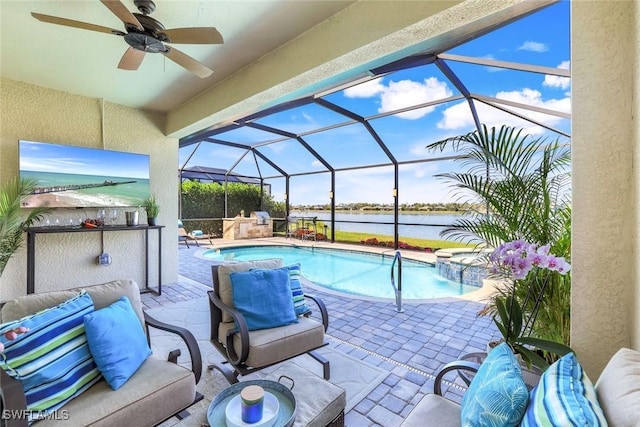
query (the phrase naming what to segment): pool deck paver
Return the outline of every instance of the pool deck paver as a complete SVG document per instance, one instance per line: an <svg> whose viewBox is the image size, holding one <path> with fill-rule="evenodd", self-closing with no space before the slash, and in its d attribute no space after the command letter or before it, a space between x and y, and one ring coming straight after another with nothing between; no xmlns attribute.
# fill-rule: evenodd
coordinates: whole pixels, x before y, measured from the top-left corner
<svg viewBox="0 0 640 427"><path fill-rule="evenodd" d="M330 317L330 323L327 334L340 343L337 348L352 356L387 370L390 374L382 383L345 415L345 425L352 427L366 427L375 426L390 427L399 426L410 411L424 395L433 391L434 373L443 365L469 352L484 351L486 343L500 336L490 318L476 316L483 303L466 299L452 298L403 302L404 313L397 313L395 301L372 298L349 297L308 285L326 304ZM144 307L154 307L201 297L211 285L211 265L216 263L201 256L206 246L188 248L183 244L179 244L179 272L181 279L179 283L163 285L162 295L142 294ZM303 242L290 239L274 238L240 242L244 244L277 244L312 245L335 248L361 249L379 253L382 249L317 242ZM448 388L447 397L459 402L465 388L453 386ZM403 251L402 256L435 262L434 254L420 254ZM214 239L213 248L222 248L239 243ZM394 253L387 248L382 248L383 252Z"/></svg>

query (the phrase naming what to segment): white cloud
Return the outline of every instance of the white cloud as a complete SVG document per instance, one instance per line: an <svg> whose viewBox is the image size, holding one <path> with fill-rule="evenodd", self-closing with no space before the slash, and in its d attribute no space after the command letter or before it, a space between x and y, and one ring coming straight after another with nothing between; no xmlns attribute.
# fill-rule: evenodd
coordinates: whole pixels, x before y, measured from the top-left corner
<svg viewBox="0 0 640 427"><path fill-rule="evenodd" d="M452 96L452 92L444 81L439 81L436 77L425 78L423 82L409 80L391 81L387 86L383 83L382 79L366 82L356 86L349 88L344 91L345 96L352 98L370 98L376 96L380 96L380 104L379 113L383 113L400 109ZM398 114L397 117L412 120L420 119L435 110L435 105Z"/></svg>
<svg viewBox="0 0 640 427"><path fill-rule="evenodd" d="M555 88L559 88L564 90L569 88L571 84L571 79L567 77L563 77L552 75L546 75L543 82L543 86ZM558 65L558 68L565 69L570 69L570 61L564 61Z"/></svg>
<svg viewBox="0 0 640 427"><path fill-rule="evenodd" d="M569 113L571 109L571 102L569 97L558 99L543 100L540 91L525 88L519 91L499 92L494 97L529 105ZM527 132L533 134L539 134L543 132L541 128L507 113L479 102L474 102L480 121L490 127L504 125L520 127L524 127ZM473 118L470 112L468 103L464 101L454 105L443 111L443 118L437 124L437 128L448 130L462 129L474 126ZM527 117L550 126L554 126L564 120L559 117L506 106L510 110L517 112Z"/></svg>
<svg viewBox="0 0 640 427"><path fill-rule="evenodd" d="M531 41L527 41L517 48L517 50L523 50L533 52L540 53L548 51L548 47L545 44L537 42Z"/></svg>
<svg viewBox="0 0 640 427"><path fill-rule="evenodd" d="M358 85L345 89L344 94L347 98L369 98L375 96L380 93L384 91L385 87L382 83L382 78L377 79L362 83Z"/></svg>
<svg viewBox="0 0 640 427"><path fill-rule="evenodd" d="M448 87L446 83L439 81L436 77L425 78L423 83L407 80L402 80L397 82L391 81L381 94L381 106L378 111L382 113L436 100L452 96L452 92ZM421 118L435 110L435 106L420 108L422 109L413 110L398 114L397 117L412 120Z"/></svg>

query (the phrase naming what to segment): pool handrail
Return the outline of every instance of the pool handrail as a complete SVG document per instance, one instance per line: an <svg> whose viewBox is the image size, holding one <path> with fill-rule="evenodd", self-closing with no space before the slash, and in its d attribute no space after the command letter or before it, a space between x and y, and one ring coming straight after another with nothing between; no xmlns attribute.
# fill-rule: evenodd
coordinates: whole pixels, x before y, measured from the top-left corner
<svg viewBox="0 0 640 427"><path fill-rule="evenodd" d="M391 284L393 288L395 293L396 307L396 312L404 312L404 309L402 307L402 257L400 251L396 251L391 267ZM394 274L394 268L397 261L398 265L398 286L396 287L395 279Z"/></svg>

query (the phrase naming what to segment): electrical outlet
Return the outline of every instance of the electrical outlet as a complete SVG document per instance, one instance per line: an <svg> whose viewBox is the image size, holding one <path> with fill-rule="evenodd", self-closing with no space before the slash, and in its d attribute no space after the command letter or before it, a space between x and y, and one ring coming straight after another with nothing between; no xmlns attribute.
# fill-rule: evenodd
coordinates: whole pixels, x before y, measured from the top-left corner
<svg viewBox="0 0 640 427"><path fill-rule="evenodd" d="M111 258L109 254L107 253L101 253L96 259L96 263L101 266L107 266L111 264Z"/></svg>

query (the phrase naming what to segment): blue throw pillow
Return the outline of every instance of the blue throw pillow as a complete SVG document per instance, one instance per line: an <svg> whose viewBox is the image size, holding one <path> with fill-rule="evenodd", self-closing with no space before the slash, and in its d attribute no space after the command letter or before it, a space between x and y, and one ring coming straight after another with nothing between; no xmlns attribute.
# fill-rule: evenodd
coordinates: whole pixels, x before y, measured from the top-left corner
<svg viewBox="0 0 640 427"><path fill-rule="evenodd" d="M522 423L524 427L537 426L570 426L591 427L608 425L597 399L595 388L587 376L573 353L568 353L560 359L547 368L541 377L539 384L531 391L530 403Z"/></svg>
<svg viewBox="0 0 640 427"><path fill-rule="evenodd" d="M490 427L505 426L518 426L525 412L529 397L528 391L521 372L519 364L511 349L506 343L502 343L493 349L479 368L461 402L461 420L462 426Z"/></svg>
<svg viewBox="0 0 640 427"><path fill-rule="evenodd" d="M126 383L130 377L134 374L151 353L144 331L139 319L135 313L128 298L124 296L119 300L107 307L85 316L84 321L90 350L100 371L112 389L116 390Z"/></svg>
<svg viewBox="0 0 640 427"><path fill-rule="evenodd" d="M249 330L254 330L272 328L297 323L297 318L294 308L291 291L289 269L285 267L274 269L258 269L245 272L230 273L230 278L232 285L234 307L243 314L247 323Z"/></svg>
<svg viewBox="0 0 640 427"><path fill-rule="evenodd" d="M0 326L0 341L5 345L5 350L0 356L0 366L9 375L21 381L26 397L29 424L56 410L87 389L102 377L89 350L83 320L84 316L94 311L93 301L83 290L79 295L58 305L23 318ZM7 340L2 334L19 326L27 327L29 331L13 340Z"/></svg>

